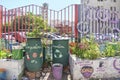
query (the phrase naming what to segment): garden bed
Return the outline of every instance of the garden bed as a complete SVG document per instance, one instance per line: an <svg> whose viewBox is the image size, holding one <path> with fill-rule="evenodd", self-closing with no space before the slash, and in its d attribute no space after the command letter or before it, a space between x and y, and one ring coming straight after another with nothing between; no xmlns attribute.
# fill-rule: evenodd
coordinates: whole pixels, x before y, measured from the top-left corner
<svg viewBox="0 0 120 80"><path fill-rule="evenodd" d="M73 80L77 80L84 79L82 80L88 79L95 78L99 79L97 78L119 78L120 76L120 58L118 57L100 58L102 59L88 60L84 59L84 60L79 58L74 55L70 55L69 59L70 69Z"/></svg>
<svg viewBox="0 0 120 80"><path fill-rule="evenodd" d="M1 59L0 62L0 68L2 68L6 69L7 80L12 80L13 76L15 76L17 80L22 80L20 79L23 73L24 67L24 59L18 60L11 60L7 61L5 58L5 60Z"/></svg>

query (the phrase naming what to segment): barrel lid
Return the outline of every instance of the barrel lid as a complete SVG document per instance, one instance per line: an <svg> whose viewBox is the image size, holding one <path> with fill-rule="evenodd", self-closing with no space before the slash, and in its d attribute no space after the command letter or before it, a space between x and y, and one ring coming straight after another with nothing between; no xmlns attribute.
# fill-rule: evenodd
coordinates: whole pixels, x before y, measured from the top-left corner
<svg viewBox="0 0 120 80"><path fill-rule="evenodd" d="M66 37L63 37L59 38L53 38L53 40L68 40L70 39Z"/></svg>

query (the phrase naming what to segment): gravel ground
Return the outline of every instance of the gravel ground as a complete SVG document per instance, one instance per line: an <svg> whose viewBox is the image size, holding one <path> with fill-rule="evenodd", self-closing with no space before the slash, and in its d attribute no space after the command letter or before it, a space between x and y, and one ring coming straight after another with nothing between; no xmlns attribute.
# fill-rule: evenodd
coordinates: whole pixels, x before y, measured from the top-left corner
<svg viewBox="0 0 120 80"><path fill-rule="evenodd" d="M38 74L39 77L35 79L28 79L31 80L55 80L53 76L53 74L51 70L51 69L46 68L41 71L42 72L36 73L36 77ZM62 79L63 80L73 80L71 77L70 72L68 70L67 72L63 72ZM79 79L82 80L120 80L120 78L105 78L103 79ZM25 78L25 80L26 80L26 79Z"/></svg>

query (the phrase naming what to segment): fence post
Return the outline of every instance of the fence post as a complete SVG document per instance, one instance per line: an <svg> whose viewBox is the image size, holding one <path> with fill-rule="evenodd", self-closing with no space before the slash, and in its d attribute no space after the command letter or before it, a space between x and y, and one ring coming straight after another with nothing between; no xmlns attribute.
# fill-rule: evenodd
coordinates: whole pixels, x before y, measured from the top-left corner
<svg viewBox="0 0 120 80"><path fill-rule="evenodd" d="M0 5L0 40L2 37L2 19L3 7L4 6Z"/></svg>
<svg viewBox="0 0 120 80"><path fill-rule="evenodd" d="M78 32L77 28L78 20L78 4L75 4L75 29L74 27L75 35L75 41L79 40L78 39Z"/></svg>

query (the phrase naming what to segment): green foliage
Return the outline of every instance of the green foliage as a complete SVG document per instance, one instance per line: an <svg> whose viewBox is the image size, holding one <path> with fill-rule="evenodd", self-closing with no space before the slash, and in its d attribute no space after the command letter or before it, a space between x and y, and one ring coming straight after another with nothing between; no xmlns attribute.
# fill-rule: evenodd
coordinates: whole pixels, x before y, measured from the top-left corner
<svg viewBox="0 0 120 80"><path fill-rule="evenodd" d="M32 18L33 21L32 24L33 25L35 26L33 27L31 32L28 32L27 36L28 34L28 37L42 37L43 34L47 32L52 32L56 31L55 28L53 28L49 26L48 25L46 21L44 20L43 19L41 16L36 16L32 14L28 14L29 17Z"/></svg>
<svg viewBox="0 0 120 80"><path fill-rule="evenodd" d="M71 53L76 55L78 57L82 59L94 59L104 57L111 57L120 56L120 42L107 42L103 44L101 44L100 45L96 42L95 42L93 37L91 36L90 35L90 39L86 39L85 37L82 39L80 43L70 43L70 49ZM101 45L101 47L99 46Z"/></svg>
<svg viewBox="0 0 120 80"><path fill-rule="evenodd" d="M0 59L5 59L10 56L11 56L10 51L6 49L2 49L1 51L0 49Z"/></svg>
<svg viewBox="0 0 120 80"><path fill-rule="evenodd" d="M72 54L75 54L76 56L81 58L82 59L95 59L100 57L100 53L99 46L94 40L92 37L90 40L89 40L85 38L83 38L80 43L76 43L75 46L71 46L70 49L72 50Z"/></svg>
<svg viewBox="0 0 120 80"><path fill-rule="evenodd" d="M115 55L115 51L114 47L110 44L106 43L105 49L104 52L104 56L107 57L114 57Z"/></svg>
<svg viewBox="0 0 120 80"><path fill-rule="evenodd" d="M117 50L116 55L120 56L120 42L116 43L119 44L117 46Z"/></svg>
<svg viewBox="0 0 120 80"><path fill-rule="evenodd" d="M102 57L109 57L120 56L120 42L107 42L106 44L105 42L105 46L103 51L102 52Z"/></svg>
<svg viewBox="0 0 120 80"><path fill-rule="evenodd" d="M33 24L33 20L31 16L29 16L33 14L31 13L27 13L27 14L22 16L18 16L13 20L11 25L14 30L19 31L21 29L28 29L26 30L31 29L32 29L33 25L32 22Z"/></svg>

